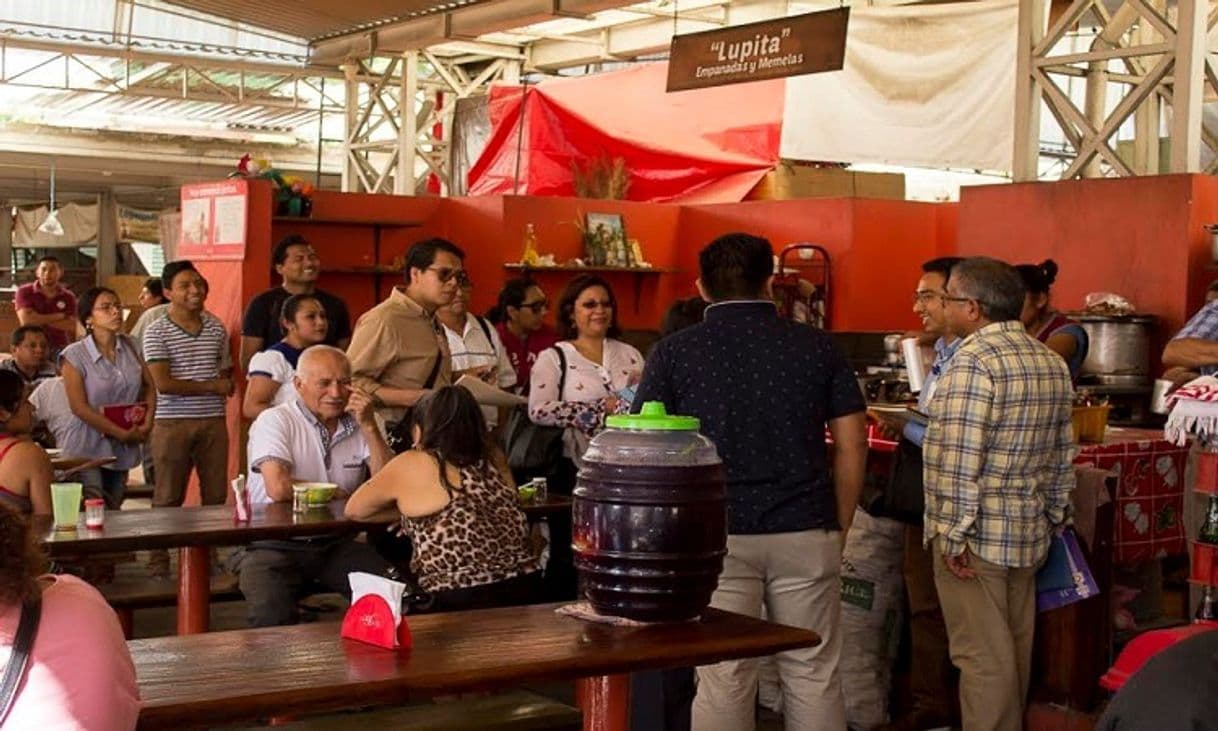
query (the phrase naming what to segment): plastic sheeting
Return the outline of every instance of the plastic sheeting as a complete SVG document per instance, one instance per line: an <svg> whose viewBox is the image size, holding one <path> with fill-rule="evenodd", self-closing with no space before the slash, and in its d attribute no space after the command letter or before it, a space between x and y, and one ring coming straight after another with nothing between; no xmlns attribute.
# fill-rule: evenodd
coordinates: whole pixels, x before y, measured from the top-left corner
<svg viewBox="0 0 1218 731"><path fill-rule="evenodd" d="M574 196L572 167L601 157L624 158L631 182L627 196L632 201L711 203L740 201L777 162L783 106L784 79L666 94L667 63L655 63L592 76L548 81L526 88L497 85L492 87L489 107L492 129L485 151L470 170L468 195L520 194Z"/></svg>
<svg viewBox="0 0 1218 731"><path fill-rule="evenodd" d="M1010 171L1013 147L1016 36L1018 9L1015 0L982 0L978 2L852 9L847 38L845 66L842 71L788 78L781 155L795 159Z"/></svg>

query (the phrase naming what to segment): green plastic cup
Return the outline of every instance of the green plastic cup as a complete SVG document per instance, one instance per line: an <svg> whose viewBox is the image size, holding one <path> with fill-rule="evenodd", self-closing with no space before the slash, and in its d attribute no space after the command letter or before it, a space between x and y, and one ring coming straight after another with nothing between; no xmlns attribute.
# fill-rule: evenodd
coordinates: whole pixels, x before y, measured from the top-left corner
<svg viewBox="0 0 1218 731"><path fill-rule="evenodd" d="M50 488L52 504L54 526L56 530L76 530L79 517L83 485L77 481L68 483L51 483Z"/></svg>

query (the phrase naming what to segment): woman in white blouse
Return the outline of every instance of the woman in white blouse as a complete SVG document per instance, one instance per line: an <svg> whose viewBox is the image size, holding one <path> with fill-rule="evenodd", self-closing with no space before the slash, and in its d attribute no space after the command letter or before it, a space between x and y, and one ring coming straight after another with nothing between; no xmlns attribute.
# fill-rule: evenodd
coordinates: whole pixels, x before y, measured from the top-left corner
<svg viewBox="0 0 1218 731"><path fill-rule="evenodd" d="M292 380L300 354L307 348L324 341L328 328L326 313L320 301L311 294L292 295L284 301L281 312L281 323L284 333L283 339L253 356L248 367L246 391L243 402L243 416L252 420L265 410L291 400L295 394Z"/></svg>
<svg viewBox="0 0 1218 731"><path fill-rule="evenodd" d="M643 368L643 357L635 348L615 338L619 335L616 301L607 282L592 275L580 275L571 281L563 291L558 304L557 327L560 342L539 354L532 370L529 403L529 417L538 425L565 427L563 456L577 466L592 437L602 426L606 415L628 411ZM573 484L552 485L559 492L569 492ZM574 483L574 471L568 468L569 482ZM565 360L565 371L560 370Z"/></svg>

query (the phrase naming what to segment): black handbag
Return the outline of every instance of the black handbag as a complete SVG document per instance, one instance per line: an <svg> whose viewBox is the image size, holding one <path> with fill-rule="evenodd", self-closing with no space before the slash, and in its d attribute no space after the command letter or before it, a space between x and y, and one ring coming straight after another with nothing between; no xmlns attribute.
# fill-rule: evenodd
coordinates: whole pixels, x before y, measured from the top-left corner
<svg viewBox="0 0 1218 731"><path fill-rule="evenodd" d="M565 428L537 425L529 417L527 404L514 407L504 430L504 449L508 464L514 473L543 473L549 471L562 457L562 438ZM560 373L559 380L559 392L560 398L565 385L567 362L562 349L556 345L552 348L558 356Z"/></svg>
<svg viewBox="0 0 1218 731"><path fill-rule="evenodd" d="M0 728L3 726L16 700L18 689L28 669L33 644L40 621L41 611L41 594L36 594L23 603L18 626L14 639L11 654L0 682Z"/></svg>

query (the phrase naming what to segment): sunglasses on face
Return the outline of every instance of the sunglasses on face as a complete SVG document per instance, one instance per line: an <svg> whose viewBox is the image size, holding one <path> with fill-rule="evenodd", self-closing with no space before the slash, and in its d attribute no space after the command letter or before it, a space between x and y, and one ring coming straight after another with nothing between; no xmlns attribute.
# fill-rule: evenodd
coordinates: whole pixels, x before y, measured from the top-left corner
<svg viewBox="0 0 1218 731"><path fill-rule="evenodd" d="M457 269L446 267L438 267L433 266L427 267L427 271L434 271L437 277L441 283L445 284L455 279L460 286L470 286L471 282L468 275L464 269Z"/></svg>
<svg viewBox="0 0 1218 731"><path fill-rule="evenodd" d="M548 309L549 305L548 300L543 299L538 301L530 303L522 303L519 307L519 309L526 309L531 310L534 314L538 314Z"/></svg>
<svg viewBox="0 0 1218 731"><path fill-rule="evenodd" d="M613 302L606 300L591 300L579 303L579 306L587 310L593 310L599 308L612 309L614 306Z"/></svg>

